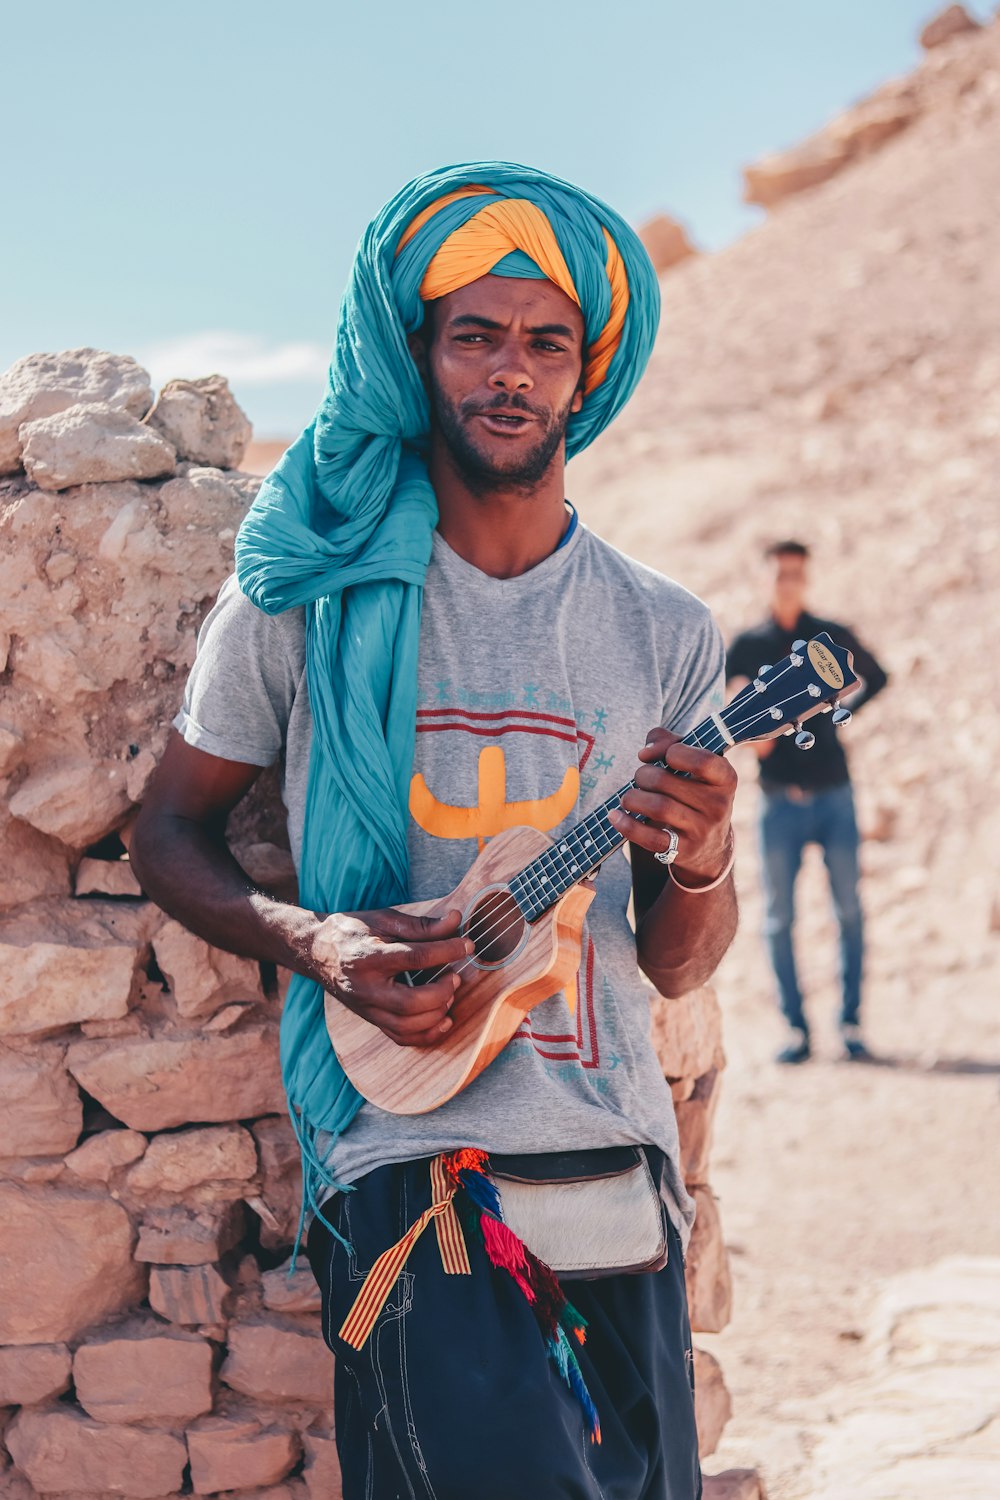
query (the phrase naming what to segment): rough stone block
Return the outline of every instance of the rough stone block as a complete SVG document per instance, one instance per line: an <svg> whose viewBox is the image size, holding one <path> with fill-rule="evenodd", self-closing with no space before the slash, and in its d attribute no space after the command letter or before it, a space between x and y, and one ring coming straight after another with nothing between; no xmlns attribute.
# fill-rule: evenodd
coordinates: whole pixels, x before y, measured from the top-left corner
<svg viewBox="0 0 1000 1500"><path fill-rule="evenodd" d="M248 1011L252 1008L251 1004L239 1003L234 1002L226 1005L203 1022L202 1031L210 1033L223 1032L229 1030L240 1021L246 1018Z"/></svg>
<svg viewBox="0 0 1000 1500"><path fill-rule="evenodd" d="M709 985L677 999L653 998L651 1006L651 1038L665 1076L670 1079L696 1079L721 1065L722 1020L720 1007L714 991Z"/></svg>
<svg viewBox="0 0 1000 1500"><path fill-rule="evenodd" d="M59 1158L43 1157L0 1157L0 1177L28 1184L38 1184L55 1182L64 1175L65 1165Z"/></svg>
<svg viewBox="0 0 1000 1500"><path fill-rule="evenodd" d="M34 768L10 799L9 806L13 816L73 849L81 849L100 840L119 826L130 806L123 766L116 761L68 761Z"/></svg>
<svg viewBox="0 0 1000 1500"><path fill-rule="evenodd" d="M291 1245L295 1240L301 1200L301 1174L299 1150L289 1118L283 1113L279 1116L258 1120L251 1128L258 1145L262 1180L261 1197L278 1228L273 1228L264 1220L261 1226L261 1244L267 1249L279 1249Z"/></svg>
<svg viewBox="0 0 1000 1500"><path fill-rule="evenodd" d="M175 921L169 919L154 936L153 945L158 965L167 979L179 1012L183 1017L199 1017L209 1015L231 1001L264 999L258 963L213 947Z"/></svg>
<svg viewBox="0 0 1000 1500"><path fill-rule="evenodd" d="M33 1405L60 1396L69 1388L72 1359L66 1345L59 1343L0 1348L0 1405Z"/></svg>
<svg viewBox="0 0 1000 1500"><path fill-rule="evenodd" d="M180 1331L148 1336L109 1337L79 1346L73 1359L73 1377L77 1399L89 1415L104 1422L187 1422L212 1409L212 1346L203 1339Z"/></svg>
<svg viewBox="0 0 1000 1500"><path fill-rule="evenodd" d="M850 159L851 153L846 143L821 134L786 152L770 154L744 169L744 201L770 208L789 196L824 182L842 169Z"/></svg>
<svg viewBox="0 0 1000 1500"><path fill-rule="evenodd" d="M164 385L148 418L149 424L159 430L175 448L180 458L202 465L228 469L238 468L252 436L252 425L231 393L228 383L222 376L215 375L192 380L174 379Z"/></svg>
<svg viewBox="0 0 1000 1500"><path fill-rule="evenodd" d="M193 1121L229 1121L276 1113L282 1106L283 1098L278 1051L278 1027L272 1022L261 1022L227 1034L190 1037L164 1036L81 1042L70 1046L66 1064L73 1075L111 1114L137 1130L162 1130Z"/></svg>
<svg viewBox="0 0 1000 1500"><path fill-rule="evenodd" d="M764 1484L756 1470L746 1469L725 1470L717 1475L703 1475L703 1500L767 1500Z"/></svg>
<svg viewBox="0 0 1000 1500"><path fill-rule="evenodd" d="M192 1486L195 1494L212 1494L239 1488L276 1484L286 1477L302 1455L298 1432L274 1426L266 1426L259 1420L217 1416L204 1418L186 1430L190 1457Z"/></svg>
<svg viewBox="0 0 1000 1500"><path fill-rule="evenodd" d="M243 869L256 885L284 900L294 900L297 883L294 861L289 849L267 842L242 843L233 851Z"/></svg>
<svg viewBox="0 0 1000 1500"><path fill-rule="evenodd" d="M124 1018L138 986L140 963L148 941L149 915L141 909L124 908L118 903L93 902L84 909L70 901L23 909L0 916L0 971L4 975L0 996L0 1031L9 1035L35 1033L92 1020Z"/></svg>
<svg viewBox="0 0 1000 1500"><path fill-rule="evenodd" d="M79 485L127 480L148 480L175 473L177 465L177 451L162 433L108 403L79 404L47 417L23 424L19 431L22 447L21 461L31 481L43 490L58 491Z"/></svg>
<svg viewBox="0 0 1000 1500"><path fill-rule="evenodd" d="M225 1321L230 1289L214 1264L191 1266L153 1266L150 1275L149 1302L156 1312L173 1322L184 1325L218 1325Z"/></svg>
<svg viewBox="0 0 1000 1500"><path fill-rule="evenodd" d="M955 3L948 6L926 23L920 33L919 40L922 47L926 50L931 50L950 41L956 36L981 30L980 23L972 18L961 4Z"/></svg>
<svg viewBox="0 0 1000 1500"><path fill-rule="evenodd" d="M43 835L29 825L11 817L5 807L0 806L0 910L23 905L39 898L68 896L70 891L70 853L62 844Z"/></svg>
<svg viewBox="0 0 1000 1500"><path fill-rule="evenodd" d="M117 898L139 898L143 894L127 857L111 860L103 860L85 857L78 866L74 881L74 894L78 897L101 895ZM128 788L126 775L126 793Z"/></svg>
<svg viewBox="0 0 1000 1500"><path fill-rule="evenodd" d="M193 1213L181 1207L149 1210L140 1226L138 1242L134 1253L136 1261L172 1265L201 1265L216 1261L239 1241L242 1235L245 1217L242 1203L231 1203L216 1209L203 1208Z"/></svg>
<svg viewBox="0 0 1000 1500"><path fill-rule="evenodd" d="M37 1493L26 1477L18 1471L8 1467L9 1459L4 1450L0 1449L0 1500L37 1500Z"/></svg>
<svg viewBox="0 0 1000 1500"><path fill-rule="evenodd" d="M713 1069L697 1081L689 1098L674 1105L680 1139L682 1172L688 1186L706 1183L712 1142L714 1120L720 1092L721 1076L719 1069Z"/></svg>
<svg viewBox="0 0 1000 1500"><path fill-rule="evenodd" d="M658 274L662 273L682 261L697 253L682 225L667 215L660 214L643 224L639 232L640 238Z"/></svg>
<svg viewBox="0 0 1000 1500"><path fill-rule="evenodd" d="M66 1157L66 1166L76 1176L89 1181L108 1181L114 1172L137 1161L146 1150L147 1140L141 1133L125 1129L113 1129L100 1132L90 1137Z"/></svg>
<svg viewBox="0 0 1000 1500"><path fill-rule="evenodd" d="M308 1500L308 1493L304 1481L293 1478L281 1484L229 1493L225 1500Z"/></svg>
<svg viewBox="0 0 1000 1500"><path fill-rule="evenodd" d="M49 1408L22 1408L8 1429L4 1438L16 1464L39 1493L64 1492L69 1476L75 1490L108 1497L119 1495L135 1500L156 1500L180 1490L188 1455L183 1441L171 1433L95 1421L67 1405Z"/></svg>
<svg viewBox="0 0 1000 1500"><path fill-rule="evenodd" d="M110 1199L51 1188L26 1188L10 1182L0 1182L0 1343L23 1345L72 1339L84 1329L138 1302L145 1293L145 1275L132 1259L132 1227L124 1208Z"/></svg>
<svg viewBox="0 0 1000 1500"><path fill-rule="evenodd" d="M206 1183L229 1184L235 1197L242 1196L246 1184L257 1172L257 1153L253 1138L248 1130L237 1124L193 1129L159 1135L153 1138L142 1160L130 1170L126 1179L128 1188L134 1192L179 1194Z"/></svg>
<svg viewBox="0 0 1000 1500"><path fill-rule="evenodd" d="M18 430L24 424L88 402L100 402L124 409L139 419L148 412L154 400L149 375L132 358L90 348L79 348L52 354L31 354L17 361L0 376L0 474L15 472L21 465L21 441Z"/></svg>
<svg viewBox="0 0 1000 1500"><path fill-rule="evenodd" d="M716 1201L709 1187L697 1185L691 1189L698 1210L688 1250L685 1273L690 1320L693 1332L719 1332L727 1325L731 1316L732 1298L731 1276Z"/></svg>
<svg viewBox="0 0 1000 1500"><path fill-rule="evenodd" d="M64 1052L62 1047L40 1045L17 1051L0 1043L0 1151L5 1155L43 1155L61 1153L74 1148L82 1127L82 1103L78 1089L63 1066Z"/></svg>
<svg viewBox="0 0 1000 1500"><path fill-rule="evenodd" d="M314 1334L294 1330L271 1323L259 1322L232 1325L229 1332L227 1357L221 1369L221 1377L231 1388L260 1401L296 1401L322 1407L329 1405L332 1399L333 1357L318 1331Z"/></svg>
<svg viewBox="0 0 1000 1500"><path fill-rule="evenodd" d="M715 1451L732 1411L731 1401L718 1361L704 1350L694 1348L695 1408L700 1457L704 1458Z"/></svg>
<svg viewBox="0 0 1000 1500"><path fill-rule="evenodd" d="M318 1284L310 1269L300 1267L289 1277L286 1265L264 1272L261 1278L263 1303L270 1310L287 1313L320 1312L322 1308L322 1300Z"/></svg>
<svg viewBox="0 0 1000 1500"><path fill-rule="evenodd" d="M334 1438L306 1432L303 1437L305 1453L304 1479L311 1500L342 1500L342 1485L341 1468Z"/></svg>

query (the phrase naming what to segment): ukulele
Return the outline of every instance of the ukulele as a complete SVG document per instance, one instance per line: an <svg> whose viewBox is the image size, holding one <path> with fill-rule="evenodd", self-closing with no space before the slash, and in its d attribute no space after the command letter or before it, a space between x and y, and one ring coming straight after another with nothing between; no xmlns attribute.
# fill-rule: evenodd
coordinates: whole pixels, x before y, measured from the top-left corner
<svg viewBox="0 0 1000 1500"><path fill-rule="evenodd" d="M450 1013L454 1024L434 1047L402 1047L327 992L325 1000L326 1026L339 1060L351 1082L368 1101L389 1112L408 1115L434 1110L466 1086L500 1053L531 1008L563 989L580 967L583 920L595 893L591 878L626 839L607 819L636 784L631 781L557 840L529 826L502 831L486 845L455 890L443 898L400 906L406 913L440 915L457 908L463 912L462 933L475 943L474 954L449 966L462 977ZM847 723L852 714L836 702L839 694L858 686L851 654L823 633L808 641L796 640L789 655L776 665L761 665L755 678L722 710L712 713L682 739L682 743L723 755L735 745L794 733L796 746L807 751L815 741L802 722L819 711L832 712L835 725ZM400 983L425 984L444 972L444 968L400 976Z"/></svg>

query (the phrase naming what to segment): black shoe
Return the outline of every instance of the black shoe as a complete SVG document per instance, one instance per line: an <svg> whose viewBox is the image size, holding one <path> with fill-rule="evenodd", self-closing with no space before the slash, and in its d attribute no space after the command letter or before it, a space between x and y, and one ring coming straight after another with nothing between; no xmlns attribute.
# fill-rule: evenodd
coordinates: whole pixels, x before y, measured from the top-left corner
<svg viewBox="0 0 1000 1500"><path fill-rule="evenodd" d="M872 1055L860 1035L860 1028L856 1025L846 1025L841 1030L844 1052L844 1059L850 1061L872 1061Z"/></svg>
<svg viewBox="0 0 1000 1500"><path fill-rule="evenodd" d="M811 1055L811 1046L808 1032L799 1028L791 1028L789 1035L791 1040L777 1053L775 1059L776 1063L784 1065L794 1065L802 1063L809 1059Z"/></svg>

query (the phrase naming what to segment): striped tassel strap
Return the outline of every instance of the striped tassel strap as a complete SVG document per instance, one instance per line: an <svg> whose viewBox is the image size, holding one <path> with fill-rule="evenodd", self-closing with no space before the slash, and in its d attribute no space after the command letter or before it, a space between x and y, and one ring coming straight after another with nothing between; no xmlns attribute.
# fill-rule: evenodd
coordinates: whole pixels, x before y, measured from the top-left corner
<svg viewBox="0 0 1000 1500"><path fill-rule="evenodd" d="M467 1251L453 1203L457 1184L446 1171L445 1157L439 1156L432 1159L430 1168L432 1196L431 1206L422 1213L399 1242L383 1253L373 1265L340 1331L340 1338L359 1351L366 1341L394 1286L414 1245L433 1218L436 1223L438 1244L444 1270L449 1274L471 1274Z"/></svg>
<svg viewBox="0 0 1000 1500"><path fill-rule="evenodd" d="M488 1153L467 1148L435 1157L431 1163L432 1202L397 1244L383 1254L371 1269L340 1332L340 1337L357 1350L364 1345L415 1243L433 1217L436 1224L439 1249L446 1273L470 1274L470 1265L454 1201L457 1190L462 1188L464 1201L460 1198L462 1225L483 1245L490 1264L510 1275L532 1308L543 1337L547 1353L584 1410L592 1440L601 1443L599 1418L570 1340L585 1344L587 1322L566 1299L553 1270L537 1258L503 1220L500 1196L488 1172Z"/></svg>

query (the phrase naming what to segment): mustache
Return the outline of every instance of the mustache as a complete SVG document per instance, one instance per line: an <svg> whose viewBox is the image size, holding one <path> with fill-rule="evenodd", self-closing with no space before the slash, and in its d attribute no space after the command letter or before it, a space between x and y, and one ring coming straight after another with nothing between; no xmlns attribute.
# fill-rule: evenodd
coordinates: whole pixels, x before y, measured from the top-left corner
<svg viewBox="0 0 1000 1500"><path fill-rule="evenodd" d="M502 413L507 414L515 413L531 416L544 421L548 420L550 414L547 408L533 406L524 396L516 392L511 394L500 394L484 405L469 399L461 404L461 411L463 416L482 414Z"/></svg>

